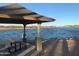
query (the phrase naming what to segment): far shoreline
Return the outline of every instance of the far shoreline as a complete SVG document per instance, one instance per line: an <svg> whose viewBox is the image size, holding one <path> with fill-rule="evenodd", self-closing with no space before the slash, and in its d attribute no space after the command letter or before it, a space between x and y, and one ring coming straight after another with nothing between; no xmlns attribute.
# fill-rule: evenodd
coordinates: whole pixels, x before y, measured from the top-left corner
<svg viewBox="0 0 79 59"><path fill-rule="evenodd" d="M24 28L0 28L0 30L15 30L22 29ZM79 27L54 27L55 28L79 28ZM28 29L33 29L31 28L25 28ZM49 27L44 27L47 28L51 28ZM43 28L43 27L42 26L42 28ZM52 27L52 28L53 28L53 27Z"/></svg>
<svg viewBox="0 0 79 59"><path fill-rule="evenodd" d="M0 28L0 30L15 30L22 29L24 28Z"/></svg>

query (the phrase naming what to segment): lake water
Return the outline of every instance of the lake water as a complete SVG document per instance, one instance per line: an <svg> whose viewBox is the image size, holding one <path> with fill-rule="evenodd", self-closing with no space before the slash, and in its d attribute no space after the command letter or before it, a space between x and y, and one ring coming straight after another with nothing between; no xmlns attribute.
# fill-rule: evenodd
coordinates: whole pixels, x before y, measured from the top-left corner
<svg viewBox="0 0 79 59"><path fill-rule="evenodd" d="M63 38L61 39L68 38L73 37L71 38L78 39L79 37L79 28L44 28L42 29L41 30L41 37L45 39L58 38L59 39ZM21 40L23 31L24 30L21 29L17 30L0 30L0 40ZM26 29L26 32L28 40L34 40L36 36L36 29Z"/></svg>

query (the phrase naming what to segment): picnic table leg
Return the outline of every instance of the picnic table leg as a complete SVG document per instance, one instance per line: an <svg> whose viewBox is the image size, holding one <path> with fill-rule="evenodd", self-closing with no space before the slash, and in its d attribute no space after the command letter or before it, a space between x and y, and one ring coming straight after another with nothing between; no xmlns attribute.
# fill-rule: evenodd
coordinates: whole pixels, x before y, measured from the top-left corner
<svg viewBox="0 0 79 59"><path fill-rule="evenodd" d="M27 48L27 46L25 42L24 43L24 48Z"/></svg>
<svg viewBox="0 0 79 59"><path fill-rule="evenodd" d="M17 49L16 42L14 47L15 49L15 53L17 51L16 47Z"/></svg>
<svg viewBox="0 0 79 59"><path fill-rule="evenodd" d="M8 52L11 53L11 49L9 48L8 47Z"/></svg>
<svg viewBox="0 0 79 59"><path fill-rule="evenodd" d="M10 45L12 48L12 41Z"/></svg>
<svg viewBox="0 0 79 59"><path fill-rule="evenodd" d="M21 51L21 42L19 42L19 48Z"/></svg>
<svg viewBox="0 0 79 59"><path fill-rule="evenodd" d="M8 49L8 52L13 53L11 51L12 43L11 41L10 46Z"/></svg>

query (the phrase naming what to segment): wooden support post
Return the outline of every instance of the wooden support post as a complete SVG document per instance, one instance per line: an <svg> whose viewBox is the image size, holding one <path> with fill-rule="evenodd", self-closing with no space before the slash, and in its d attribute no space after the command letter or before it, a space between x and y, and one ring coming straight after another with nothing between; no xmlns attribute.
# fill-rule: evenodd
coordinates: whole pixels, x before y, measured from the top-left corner
<svg viewBox="0 0 79 59"><path fill-rule="evenodd" d="M41 38L40 31L41 25L40 27L41 23L38 23L37 28L37 33L36 44L36 50L40 53L42 50L42 39Z"/></svg>
<svg viewBox="0 0 79 59"><path fill-rule="evenodd" d="M26 34L25 32L26 28L25 30L26 24L23 24L24 28L23 37L23 42L26 43Z"/></svg>

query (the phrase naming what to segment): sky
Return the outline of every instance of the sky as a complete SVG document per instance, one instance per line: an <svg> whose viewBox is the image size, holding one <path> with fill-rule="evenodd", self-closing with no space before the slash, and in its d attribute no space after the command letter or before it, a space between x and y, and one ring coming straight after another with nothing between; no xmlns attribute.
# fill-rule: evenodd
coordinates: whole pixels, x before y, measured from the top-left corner
<svg viewBox="0 0 79 59"><path fill-rule="evenodd" d="M41 25L50 25L48 26L52 25L57 26L70 25L79 25L79 3L21 3L21 7L22 6L32 11L40 14L48 17L55 18L56 20L55 22L45 23ZM0 3L0 6L6 5L8 4L2 3Z"/></svg>

